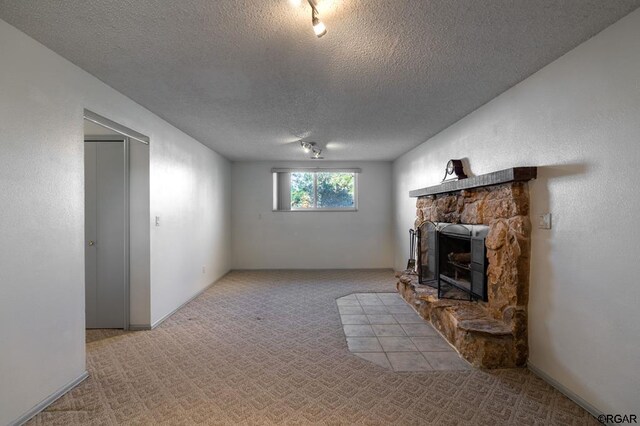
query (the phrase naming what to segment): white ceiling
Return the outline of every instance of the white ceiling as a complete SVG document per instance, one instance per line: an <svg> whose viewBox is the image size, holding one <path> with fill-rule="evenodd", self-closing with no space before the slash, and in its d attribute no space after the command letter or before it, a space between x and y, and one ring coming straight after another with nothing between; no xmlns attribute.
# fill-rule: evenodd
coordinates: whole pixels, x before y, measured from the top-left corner
<svg viewBox="0 0 640 426"><path fill-rule="evenodd" d="M307 159L296 141L302 138L322 145L327 160L391 160L419 144L638 7L640 0L319 0L320 17L328 27L328 35L318 40L311 30L309 5L292 6L288 0L191 0L169 1L145 0L110 1L96 0L0 0L0 17L20 29L205 144L232 160L266 159L289 160Z"/></svg>

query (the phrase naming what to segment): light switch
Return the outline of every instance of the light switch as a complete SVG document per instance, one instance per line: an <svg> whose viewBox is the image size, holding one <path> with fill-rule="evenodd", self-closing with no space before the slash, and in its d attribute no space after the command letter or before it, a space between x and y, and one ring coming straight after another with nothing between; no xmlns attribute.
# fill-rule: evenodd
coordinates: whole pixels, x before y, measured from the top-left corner
<svg viewBox="0 0 640 426"><path fill-rule="evenodd" d="M160 226L160 216L155 216L155 226L158 227Z"/></svg>
<svg viewBox="0 0 640 426"><path fill-rule="evenodd" d="M552 224L551 213L545 213L547 214L540 215L539 218L539 223L538 228L541 229L550 229L552 228Z"/></svg>

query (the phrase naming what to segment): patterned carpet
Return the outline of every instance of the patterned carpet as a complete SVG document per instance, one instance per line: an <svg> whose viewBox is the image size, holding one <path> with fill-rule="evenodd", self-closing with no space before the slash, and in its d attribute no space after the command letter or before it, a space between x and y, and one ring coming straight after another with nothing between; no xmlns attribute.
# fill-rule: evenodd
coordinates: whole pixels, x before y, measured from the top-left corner
<svg viewBox="0 0 640 426"><path fill-rule="evenodd" d="M102 425L131 424L187 425L196 424L259 424L476 425L598 425L590 415L526 369L492 371L392 372L348 352L335 299L351 293L394 291L392 271L237 271L229 274L155 330L142 332L90 331L87 336L87 359L90 378L31 420L30 424L44 425L98 424Z"/></svg>

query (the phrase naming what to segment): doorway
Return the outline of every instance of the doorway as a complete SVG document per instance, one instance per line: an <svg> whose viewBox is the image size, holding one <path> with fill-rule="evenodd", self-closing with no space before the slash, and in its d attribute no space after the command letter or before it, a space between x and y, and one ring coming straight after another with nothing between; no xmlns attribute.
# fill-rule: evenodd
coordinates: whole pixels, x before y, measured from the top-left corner
<svg viewBox="0 0 640 426"><path fill-rule="evenodd" d="M144 329L150 322L150 300L149 265L150 261L149 164L148 138L98 115L85 111L84 131L85 175L85 301L86 329Z"/></svg>

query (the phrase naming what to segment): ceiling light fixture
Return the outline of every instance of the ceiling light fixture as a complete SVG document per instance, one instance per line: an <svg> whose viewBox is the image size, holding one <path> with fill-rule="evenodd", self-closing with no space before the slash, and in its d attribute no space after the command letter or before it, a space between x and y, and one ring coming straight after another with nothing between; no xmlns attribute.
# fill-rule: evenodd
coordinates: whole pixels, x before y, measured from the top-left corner
<svg viewBox="0 0 640 426"><path fill-rule="evenodd" d="M323 36L327 33L327 30L325 24L318 19L317 17L313 17L312 20L313 29L317 37L319 38Z"/></svg>
<svg viewBox="0 0 640 426"><path fill-rule="evenodd" d="M312 155L311 159L318 160L318 159L322 159L325 158L321 156L322 150L316 146L313 146L312 151Z"/></svg>
<svg viewBox="0 0 640 426"><path fill-rule="evenodd" d="M319 148L315 142L312 142L300 141L301 146L306 153L310 153L312 154L311 159L323 159L322 155L321 157L322 150L323 149Z"/></svg>
<svg viewBox="0 0 640 426"><path fill-rule="evenodd" d="M307 1L311 8L312 12L312 25L314 32L318 38L322 37L327 33L327 29L324 23L318 17L319 13L317 7L317 0L307 0ZM293 5L297 6L300 4L300 0L289 0Z"/></svg>

